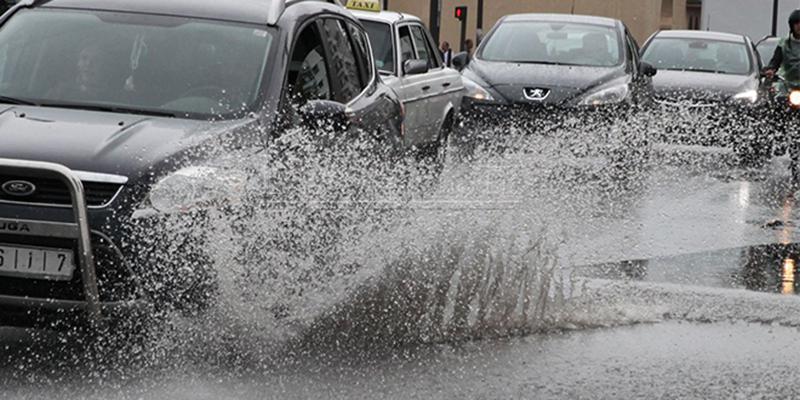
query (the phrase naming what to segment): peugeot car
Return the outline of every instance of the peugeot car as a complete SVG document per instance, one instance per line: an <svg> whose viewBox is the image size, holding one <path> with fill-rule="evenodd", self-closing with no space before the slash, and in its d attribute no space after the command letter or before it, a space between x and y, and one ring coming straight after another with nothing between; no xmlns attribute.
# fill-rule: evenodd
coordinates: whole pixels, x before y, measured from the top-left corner
<svg viewBox="0 0 800 400"><path fill-rule="evenodd" d="M540 111L547 112L565 108L574 111L643 104L651 100L651 78L656 72L653 67L639 60L637 44L622 21L602 17L550 14L525 14L508 16L501 19L487 36L463 70L469 90L464 106L468 114L504 113L508 110ZM466 63L465 54L459 54L454 61L456 65Z"/></svg>
<svg viewBox="0 0 800 400"><path fill-rule="evenodd" d="M98 323L127 312L161 307L177 310L202 307L213 293L214 279L203 271L203 243L174 243L154 256L148 246L137 246L137 230L125 228L157 226L159 219L179 210L202 207L191 193L169 197L162 189L171 182L210 177L222 186L192 193L205 197L224 196L235 176L226 170L199 164L218 153L260 144L305 124L313 128L328 121L341 132L365 133L394 150L402 143L402 107L395 93L383 84L374 65L368 38L360 22L337 2L290 0L233 1L191 0L156 1L69 0L27 1L18 4L0 19L0 325L52 327L65 320Z"/></svg>
<svg viewBox="0 0 800 400"><path fill-rule="evenodd" d="M657 73L653 67L639 60L637 44L624 24L618 20L600 17L552 14L523 14L503 17L483 41L472 58L463 53L454 57L454 65L458 67L466 64L463 75L467 92L462 104L463 130L456 137L456 144L469 150L475 141L491 143L494 139L493 134L486 135L486 124L493 125L507 121L523 121L544 122L550 127L561 127L564 122L578 120L590 124L608 126L636 114L640 109L648 107L652 101L652 77ZM626 132L598 144L600 152L622 150L622 154L614 154L614 159L629 162L644 160L649 147L648 138L641 132Z"/></svg>

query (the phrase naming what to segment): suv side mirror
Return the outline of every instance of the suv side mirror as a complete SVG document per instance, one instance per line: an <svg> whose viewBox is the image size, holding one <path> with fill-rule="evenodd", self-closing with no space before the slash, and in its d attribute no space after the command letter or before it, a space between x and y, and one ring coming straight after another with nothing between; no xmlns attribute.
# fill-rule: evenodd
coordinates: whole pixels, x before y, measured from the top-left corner
<svg viewBox="0 0 800 400"><path fill-rule="evenodd" d="M461 52L454 55L451 62L454 69L459 70L463 70L469 62L469 56L467 52Z"/></svg>
<svg viewBox="0 0 800 400"><path fill-rule="evenodd" d="M305 127L313 131L322 130L343 131L349 129L350 125L350 121L349 112L347 106L338 102L326 100L312 100L299 108L299 113Z"/></svg>
<svg viewBox="0 0 800 400"><path fill-rule="evenodd" d="M654 66L646 62L641 62L640 65L640 70L643 76L652 77L656 75L658 71Z"/></svg>
<svg viewBox="0 0 800 400"><path fill-rule="evenodd" d="M416 59L412 59L410 60L406 60L403 64L403 70L405 75L415 75L427 73L429 70L428 63L426 60Z"/></svg>

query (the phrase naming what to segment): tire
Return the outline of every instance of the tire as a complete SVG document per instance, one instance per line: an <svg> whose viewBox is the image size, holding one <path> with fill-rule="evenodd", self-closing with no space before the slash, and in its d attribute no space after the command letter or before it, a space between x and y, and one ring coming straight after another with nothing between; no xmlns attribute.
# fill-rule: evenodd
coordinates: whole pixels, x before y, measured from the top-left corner
<svg viewBox="0 0 800 400"><path fill-rule="evenodd" d="M447 161L450 140L454 127L454 119L451 112L445 119L436 141L424 147L421 151L420 157L429 168L432 174L438 177L442 172Z"/></svg>

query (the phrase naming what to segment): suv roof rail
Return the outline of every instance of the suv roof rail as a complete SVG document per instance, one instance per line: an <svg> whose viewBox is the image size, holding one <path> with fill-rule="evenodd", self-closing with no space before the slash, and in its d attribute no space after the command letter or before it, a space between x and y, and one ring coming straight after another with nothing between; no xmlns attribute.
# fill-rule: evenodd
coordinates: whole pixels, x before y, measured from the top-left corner
<svg viewBox="0 0 800 400"><path fill-rule="evenodd" d="M327 3L336 5L343 6L342 2L339 0L278 0L270 3L269 18L268 25L275 25L287 6L294 4L310 1L314 1Z"/></svg>
<svg viewBox="0 0 800 400"><path fill-rule="evenodd" d="M287 1L285 0L276 0L278 1L273 1L269 3L268 21L267 22L268 25L275 25L280 17L283 13L285 9Z"/></svg>

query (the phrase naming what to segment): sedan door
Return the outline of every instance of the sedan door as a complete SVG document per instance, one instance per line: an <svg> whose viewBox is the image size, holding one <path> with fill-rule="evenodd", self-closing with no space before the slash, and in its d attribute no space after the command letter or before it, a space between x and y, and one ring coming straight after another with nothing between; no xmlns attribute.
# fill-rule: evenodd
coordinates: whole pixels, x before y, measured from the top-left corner
<svg viewBox="0 0 800 400"><path fill-rule="evenodd" d="M414 146L426 142L430 134L430 122L429 99L430 93L433 87L428 74L407 75L404 66L406 61L418 59L418 54L412 34L411 25L406 24L398 27L398 45L399 57L398 74L400 82L399 93L405 107L406 119L406 133L405 142L407 146Z"/></svg>
<svg viewBox="0 0 800 400"><path fill-rule="evenodd" d="M428 60L429 70L425 81L430 89L426 92L429 116L426 126L426 133L423 141L429 143L438 140L444 126L447 115L450 111L457 112L460 106L463 86L460 73L445 66L429 32L420 23L411 27L418 58Z"/></svg>

